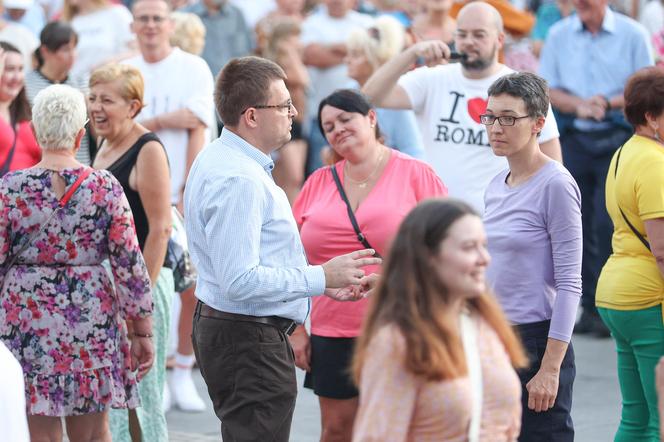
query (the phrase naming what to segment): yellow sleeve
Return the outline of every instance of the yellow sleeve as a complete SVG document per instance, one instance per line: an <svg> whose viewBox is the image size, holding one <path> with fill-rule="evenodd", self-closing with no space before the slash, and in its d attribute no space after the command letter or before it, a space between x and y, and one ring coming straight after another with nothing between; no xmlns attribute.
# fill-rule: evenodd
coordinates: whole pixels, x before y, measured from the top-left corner
<svg viewBox="0 0 664 442"><path fill-rule="evenodd" d="M638 172L635 182L636 203L638 208L639 216L642 220L647 220L664 217L664 155L659 155L655 158L651 155L645 155L637 168Z"/></svg>

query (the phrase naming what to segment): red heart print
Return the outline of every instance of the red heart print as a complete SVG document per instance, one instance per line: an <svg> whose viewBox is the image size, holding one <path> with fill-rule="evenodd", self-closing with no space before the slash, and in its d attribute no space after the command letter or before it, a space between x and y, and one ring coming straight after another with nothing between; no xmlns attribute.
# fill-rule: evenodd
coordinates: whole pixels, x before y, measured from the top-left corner
<svg viewBox="0 0 664 442"><path fill-rule="evenodd" d="M468 113L475 122L480 123L480 115L484 114L486 110L487 106L487 100L479 97L475 97L467 101L467 105Z"/></svg>

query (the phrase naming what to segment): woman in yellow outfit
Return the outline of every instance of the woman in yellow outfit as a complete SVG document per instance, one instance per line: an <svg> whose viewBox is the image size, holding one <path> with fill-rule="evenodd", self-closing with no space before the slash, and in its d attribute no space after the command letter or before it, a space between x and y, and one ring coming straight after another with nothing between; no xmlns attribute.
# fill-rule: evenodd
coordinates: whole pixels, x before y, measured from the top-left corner
<svg viewBox="0 0 664 442"><path fill-rule="evenodd" d="M600 315L610 330L615 341L618 355L618 371L622 397L622 418L614 441L659 441L659 422L655 381L655 368L660 357L664 355L664 327L662 311L664 290L664 70L657 68L647 68L639 71L629 79L624 93L626 118L635 127L635 133L615 154L609 170L606 186L606 199L607 209L614 225L612 242L613 252L602 270L597 289L596 302Z"/></svg>

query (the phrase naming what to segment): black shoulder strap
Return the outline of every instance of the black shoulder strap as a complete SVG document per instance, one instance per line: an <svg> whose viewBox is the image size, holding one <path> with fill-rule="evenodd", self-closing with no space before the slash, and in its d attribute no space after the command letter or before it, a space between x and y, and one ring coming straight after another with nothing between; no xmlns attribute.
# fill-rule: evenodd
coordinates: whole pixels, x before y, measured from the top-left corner
<svg viewBox="0 0 664 442"><path fill-rule="evenodd" d="M633 232L646 248L651 251L649 243L645 238L634 226L628 219L618 204L618 207L623 218L627 224ZM614 180L617 176L617 174L620 157L623 146L618 149L616 160L614 172ZM617 203L617 196L616 201Z"/></svg>
<svg viewBox="0 0 664 442"><path fill-rule="evenodd" d="M331 165L330 169L337 188L339 194L346 205L347 209L348 216L355 232L358 240L364 247L376 250L368 241L360 229L351 206L344 189L339 178L338 174L334 165ZM381 257L377 251L376 251L374 255L376 257Z"/></svg>

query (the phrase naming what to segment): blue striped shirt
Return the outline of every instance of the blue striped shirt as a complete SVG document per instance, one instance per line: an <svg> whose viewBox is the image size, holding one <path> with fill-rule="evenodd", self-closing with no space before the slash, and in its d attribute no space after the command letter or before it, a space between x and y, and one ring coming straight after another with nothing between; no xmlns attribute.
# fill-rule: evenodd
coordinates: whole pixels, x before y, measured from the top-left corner
<svg viewBox="0 0 664 442"><path fill-rule="evenodd" d="M205 148L197 157L190 171L184 196L186 228L191 255L198 272L196 295L202 302L220 311L256 316L274 315L304 322L310 310L310 297L325 292L325 278L322 266L308 266L297 226L285 193L274 182L270 174L274 166L272 159L225 127L220 137Z"/></svg>

